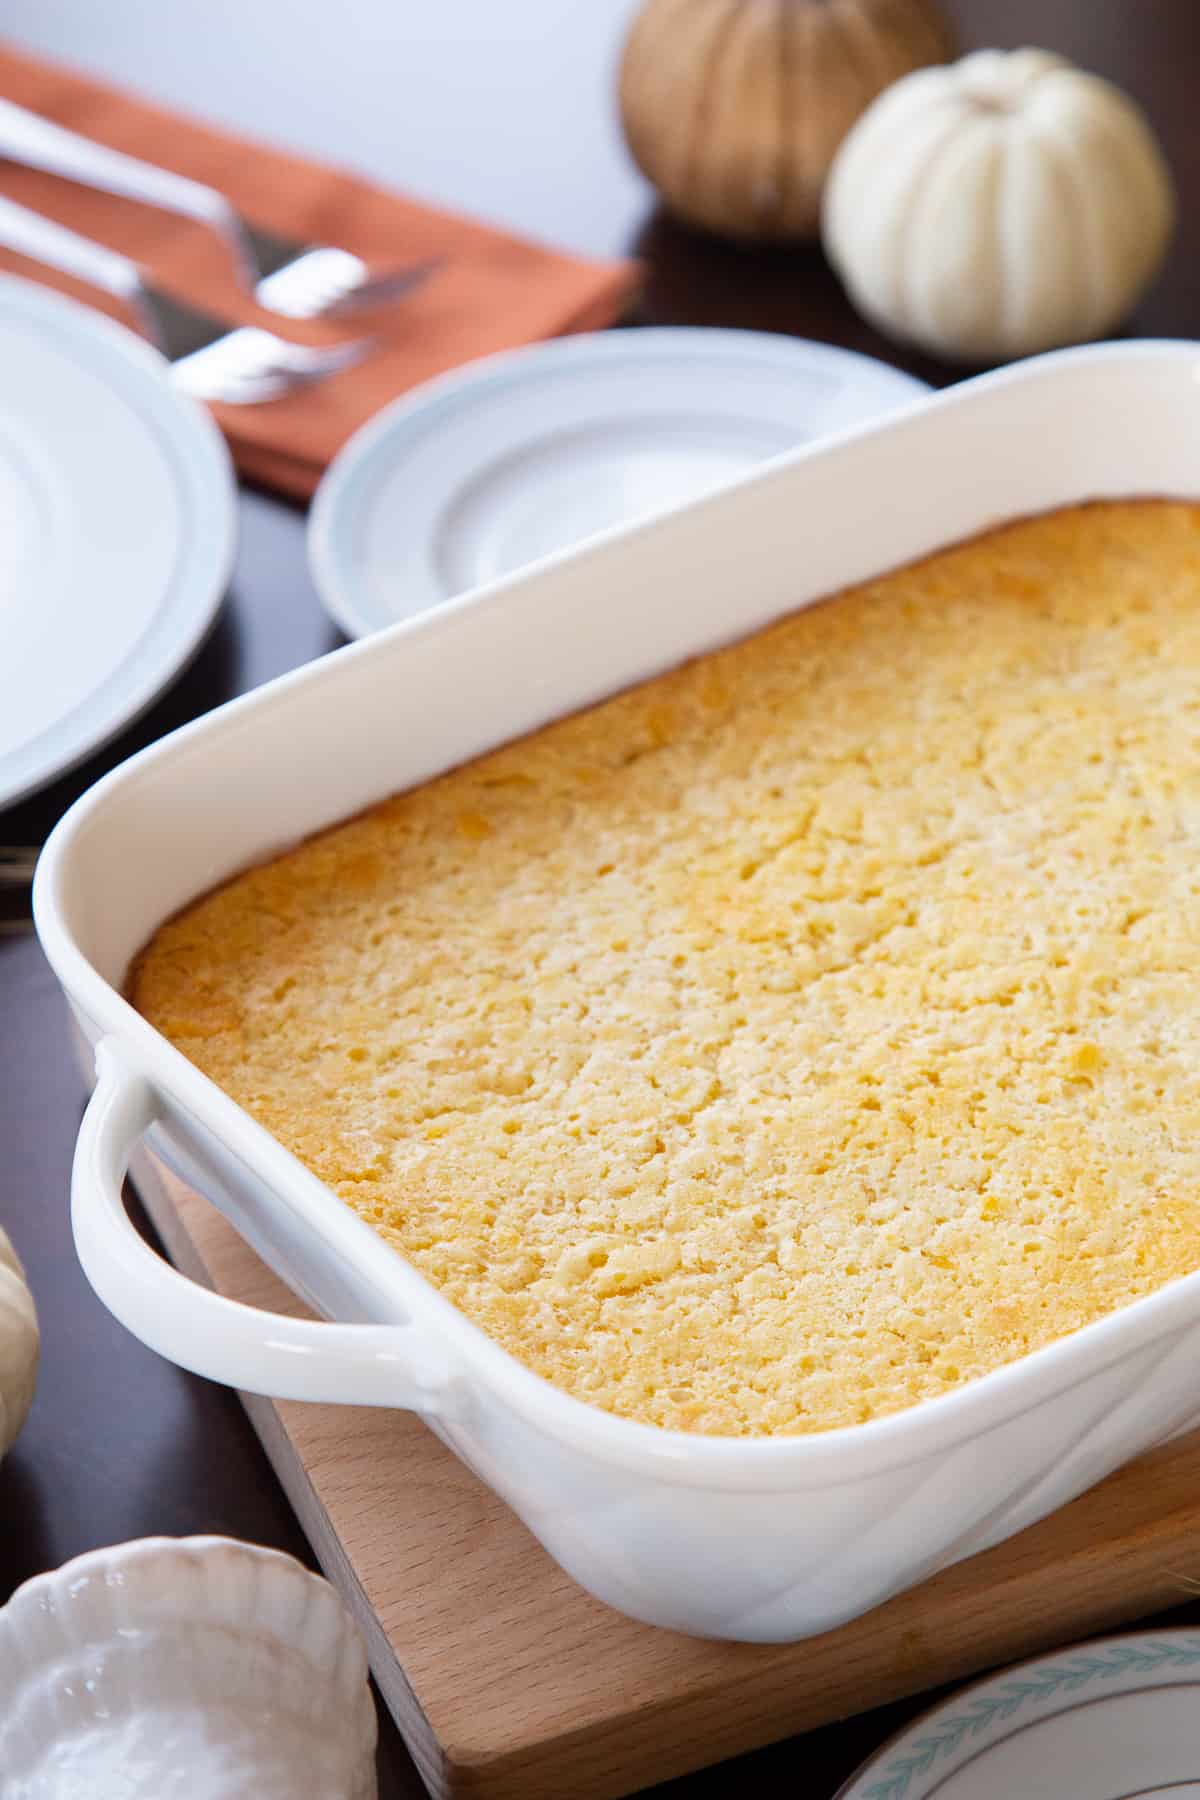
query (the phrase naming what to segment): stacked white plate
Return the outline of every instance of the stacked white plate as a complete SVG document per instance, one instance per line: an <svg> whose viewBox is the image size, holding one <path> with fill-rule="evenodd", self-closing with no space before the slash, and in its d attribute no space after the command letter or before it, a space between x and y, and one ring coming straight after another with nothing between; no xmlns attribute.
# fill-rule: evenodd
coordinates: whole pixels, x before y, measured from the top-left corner
<svg viewBox="0 0 1200 1800"><path fill-rule="evenodd" d="M603 531L671 508L738 477L775 454L914 402L928 391L924 383L874 359L826 345L774 334L692 328L660 328L576 336L490 357L421 387L378 414L343 450L320 485L311 514L309 545L314 579L328 610L352 638L427 611L455 596Z"/></svg>
<svg viewBox="0 0 1200 1800"><path fill-rule="evenodd" d="M171 387L165 359L130 331L76 302L11 276L0 276L0 808L9 805L86 757L142 712L189 660L213 622L227 583L234 549L234 485L226 445L206 411Z"/></svg>

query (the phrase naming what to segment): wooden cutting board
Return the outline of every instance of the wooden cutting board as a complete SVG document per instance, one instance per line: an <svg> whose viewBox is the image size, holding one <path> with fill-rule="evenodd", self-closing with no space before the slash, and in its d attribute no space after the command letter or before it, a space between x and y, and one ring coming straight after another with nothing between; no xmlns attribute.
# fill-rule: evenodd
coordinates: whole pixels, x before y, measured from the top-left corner
<svg viewBox="0 0 1200 1800"><path fill-rule="evenodd" d="M1195 1597L1200 1590L1200 1432L1152 1453L1049 1519L836 1631L789 1647L706 1643L633 1623L590 1598L552 1562L516 1518L411 1415L243 1398L246 1408L324 1569L347 1597L366 1635L373 1672L430 1792L440 1800L609 1800L822 1723ZM143 1153L135 1174L138 1187L173 1258L185 1271L248 1304L299 1314L305 1310L209 1206Z"/></svg>

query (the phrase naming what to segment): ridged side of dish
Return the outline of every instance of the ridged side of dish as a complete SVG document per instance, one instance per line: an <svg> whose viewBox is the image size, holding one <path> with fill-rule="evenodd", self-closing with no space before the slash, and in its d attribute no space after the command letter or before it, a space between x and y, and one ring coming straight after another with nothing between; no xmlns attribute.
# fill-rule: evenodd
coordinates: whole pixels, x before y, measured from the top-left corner
<svg viewBox="0 0 1200 1800"><path fill-rule="evenodd" d="M134 966L131 997L146 1016L485 1330L544 1377L601 1408L663 1426L730 1435L816 1432L904 1409L1040 1347L1200 1266L1200 505L1103 502L1017 523L872 582L405 794L234 880L163 927Z"/></svg>

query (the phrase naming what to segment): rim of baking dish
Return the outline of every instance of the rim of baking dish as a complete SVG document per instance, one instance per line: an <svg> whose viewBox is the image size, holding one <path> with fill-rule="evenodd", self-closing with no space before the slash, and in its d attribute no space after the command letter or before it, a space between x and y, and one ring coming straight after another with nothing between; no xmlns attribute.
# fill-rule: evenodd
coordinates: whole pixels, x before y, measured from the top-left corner
<svg viewBox="0 0 1200 1800"><path fill-rule="evenodd" d="M294 691L327 677L330 666L379 652L395 639L437 629L467 609L502 603L509 586L530 576L529 567L421 617L401 621L240 696L150 745L98 781L65 814L49 837L34 877L34 916L43 948L67 995L134 1057L135 1071L193 1115L381 1293L402 1305L408 1319L396 1329L427 1328L469 1407L477 1385L494 1393L545 1434L599 1460L681 1486L764 1491L838 1485L911 1464L933 1452L952 1451L1191 1325L1200 1326L1200 1268L1051 1343L936 1396L863 1423L804 1434L730 1436L690 1433L631 1420L576 1397L534 1372L476 1325L275 1138L144 1019L83 954L65 920L67 861L77 842L98 828L109 792L138 783L163 760L203 752L209 734L227 731L238 716L288 704ZM721 492L760 481L771 471L883 432L901 433L919 412L951 410L982 389L1020 384L1067 362L1187 360L1200 381L1200 343L1185 340L1140 340L1059 350L964 382L903 412L798 448L750 471ZM708 494L665 516L600 533L582 548L554 553L532 566L539 570L602 552L611 541L648 533L713 500ZM1061 1448L1071 1450L1104 1425L1125 1396Z"/></svg>

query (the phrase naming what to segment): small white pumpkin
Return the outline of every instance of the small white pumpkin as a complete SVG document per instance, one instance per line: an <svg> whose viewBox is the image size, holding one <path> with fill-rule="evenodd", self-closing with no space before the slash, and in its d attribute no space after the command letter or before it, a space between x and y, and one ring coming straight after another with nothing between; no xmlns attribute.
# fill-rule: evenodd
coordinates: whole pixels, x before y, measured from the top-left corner
<svg viewBox="0 0 1200 1800"><path fill-rule="evenodd" d="M975 362L1019 356L1107 333L1131 308L1161 263L1175 218L1171 178L1154 136L1139 107L1112 85L1042 50L979 51L948 67L927 69L902 78L871 105L846 137L833 163L823 205L822 232L826 252L862 314L889 332L941 355Z"/></svg>
<svg viewBox="0 0 1200 1800"><path fill-rule="evenodd" d="M5 1232L0 1227L0 1457L8 1450L24 1422L33 1398L39 1348L39 1331L34 1303L20 1262Z"/></svg>

